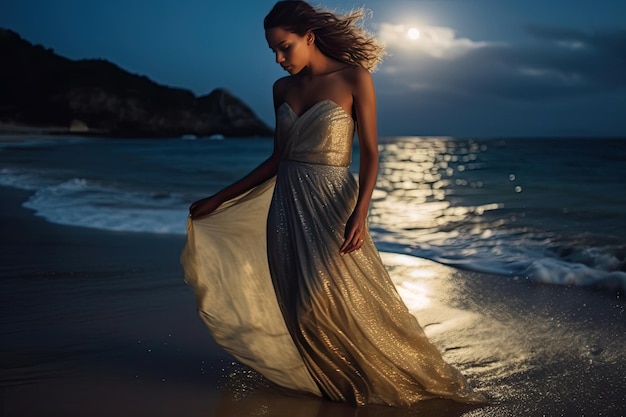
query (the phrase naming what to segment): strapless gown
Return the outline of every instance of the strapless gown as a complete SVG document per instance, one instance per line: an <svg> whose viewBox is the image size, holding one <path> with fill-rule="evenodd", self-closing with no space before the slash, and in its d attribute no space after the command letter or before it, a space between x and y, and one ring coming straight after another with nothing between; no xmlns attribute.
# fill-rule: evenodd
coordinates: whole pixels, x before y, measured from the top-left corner
<svg viewBox="0 0 626 417"><path fill-rule="evenodd" d="M469 403L484 403L484 397L472 391L458 370L446 363L439 352L430 342L399 296L368 233L364 247L343 257L339 254L346 222L357 202L358 184L349 170L354 132L354 121L339 105L324 99L298 117L286 103L277 110L277 148L282 157L276 177L224 204L208 217L188 222L188 238L181 257L186 282L195 290L200 315L216 340L227 352L280 386L358 405L371 404L406 405L430 398L446 398Z"/></svg>

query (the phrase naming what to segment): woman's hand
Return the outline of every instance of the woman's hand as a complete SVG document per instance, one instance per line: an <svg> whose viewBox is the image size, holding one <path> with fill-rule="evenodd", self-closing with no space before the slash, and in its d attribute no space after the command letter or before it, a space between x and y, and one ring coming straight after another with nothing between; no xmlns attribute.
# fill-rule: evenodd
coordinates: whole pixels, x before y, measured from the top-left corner
<svg viewBox="0 0 626 417"><path fill-rule="evenodd" d="M350 253L359 249L363 246L366 235L366 215L358 214L355 210L350 217L347 222L344 234L345 239L340 249L340 254L343 255Z"/></svg>
<svg viewBox="0 0 626 417"><path fill-rule="evenodd" d="M195 219L206 216L210 214L217 209L222 202L218 200L215 196L210 196L192 203L189 209L190 217L193 219Z"/></svg>

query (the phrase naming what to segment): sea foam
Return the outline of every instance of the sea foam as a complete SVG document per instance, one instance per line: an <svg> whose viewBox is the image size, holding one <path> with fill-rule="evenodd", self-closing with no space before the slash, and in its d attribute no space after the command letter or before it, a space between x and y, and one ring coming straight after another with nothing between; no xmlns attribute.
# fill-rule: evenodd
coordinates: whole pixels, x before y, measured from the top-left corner
<svg viewBox="0 0 626 417"><path fill-rule="evenodd" d="M53 223L74 226L89 227L103 230L179 234L185 234L186 213L188 204L177 194L126 190L106 185L98 181L81 178L73 178L57 184L48 184L32 174L18 173L9 176L4 169L1 184L36 191L22 206L33 210L38 215Z"/></svg>
<svg viewBox="0 0 626 417"><path fill-rule="evenodd" d="M541 283L626 291L626 246L624 242L623 194L625 141L584 141L572 143L564 153L561 141L525 142L426 138L393 138L381 143L381 170L370 213L370 230L379 250L421 257L456 268ZM33 192L23 205L53 223L115 231L184 234L189 203L219 189L241 177L272 151L272 141L130 140L48 141L0 142L0 184ZM513 190L516 185L523 185L523 193Z"/></svg>

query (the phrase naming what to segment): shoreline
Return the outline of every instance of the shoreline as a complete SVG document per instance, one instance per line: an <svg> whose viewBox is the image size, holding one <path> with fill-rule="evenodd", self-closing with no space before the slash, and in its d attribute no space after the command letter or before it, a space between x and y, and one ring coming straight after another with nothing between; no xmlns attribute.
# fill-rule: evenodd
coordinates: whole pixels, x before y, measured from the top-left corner
<svg viewBox="0 0 626 417"><path fill-rule="evenodd" d="M75 129L65 126L46 126L18 125L0 122L0 143L7 137L15 137L16 141L32 135L42 137L52 138L65 136L72 137L99 138L110 138L117 139L121 138L140 139L163 139L160 137L140 136L112 135L106 131L94 129L83 130L79 129ZM427 138L431 137L442 138L452 138L460 140L470 139L487 140L509 140L513 141L522 140L531 140L535 141L548 140L615 140L619 141L626 140L626 135L564 135L560 134L550 135L518 136L507 135L457 136L445 134L415 135L417 134L393 135L381 135L379 135L379 140L382 144L387 140L395 140L399 137L404 137ZM182 134L178 136L170 136L164 137L184 137L189 135ZM239 138L239 136L228 136L234 138ZM263 138L263 136L252 136Z"/></svg>
<svg viewBox="0 0 626 417"><path fill-rule="evenodd" d="M580 288L545 286L460 270L405 255L381 253L401 294L443 356L467 376L472 386L490 396L490 406L474 408L443 401L427 401L408 410L372 407L355 408L308 397L287 394L267 385L258 375L237 364L215 344L196 313L193 291L185 285L178 260L184 241L184 236L105 231L51 224L20 206L31 192L1 186L0 226L4 235L0 250L0 300L3 310L0 326L3 356L0 380L2 395L1 409L5 416L153 415L252 416L263 410L270 416L346 415L423 416L517 416L552 415L618 415L623 412L622 399L626 394L625 302L614 295Z"/></svg>
<svg viewBox="0 0 626 417"><path fill-rule="evenodd" d="M97 137L104 136L109 132L102 130L88 128L85 126L45 126L25 125L0 122L0 138L4 135L39 135L46 136L69 135L75 136L80 135Z"/></svg>

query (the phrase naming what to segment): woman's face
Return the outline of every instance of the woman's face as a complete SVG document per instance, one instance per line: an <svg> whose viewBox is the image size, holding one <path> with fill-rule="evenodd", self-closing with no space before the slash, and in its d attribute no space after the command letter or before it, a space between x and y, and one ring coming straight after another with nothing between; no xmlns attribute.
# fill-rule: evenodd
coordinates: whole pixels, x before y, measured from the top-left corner
<svg viewBox="0 0 626 417"><path fill-rule="evenodd" d="M279 27L266 29L266 38L269 46L275 54L277 63L292 75L298 73L309 64L310 50L311 43L307 43L308 35L302 36L285 30Z"/></svg>

